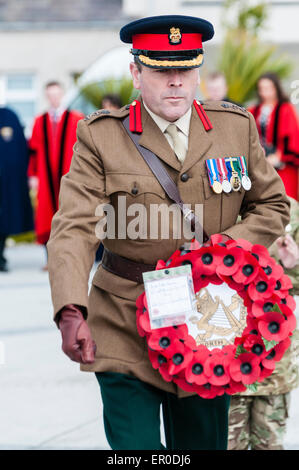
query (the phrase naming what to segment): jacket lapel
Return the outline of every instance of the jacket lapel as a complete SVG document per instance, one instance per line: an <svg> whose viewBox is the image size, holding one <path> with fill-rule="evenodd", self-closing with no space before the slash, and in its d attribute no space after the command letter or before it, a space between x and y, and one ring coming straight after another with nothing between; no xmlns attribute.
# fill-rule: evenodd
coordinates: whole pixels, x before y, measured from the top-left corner
<svg viewBox="0 0 299 470"><path fill-rule="evenodd" d="M148 149L158 156L165 163L178 171L181 171L181 165L172 149L169 144L166 138L161 131L144 107L141 100L141 114L143 131L140 138L139 143L142 146Z"/></svg>
<svg viewBox="0 0 299 470"><path fill-rule="evenodd" d="M204 154L208 151L212 144L212 139L208 132L205 130L203 125L193 105L190 126L189 137L188 150L181 171L185 172L188 170L201 159Z"/></svg>

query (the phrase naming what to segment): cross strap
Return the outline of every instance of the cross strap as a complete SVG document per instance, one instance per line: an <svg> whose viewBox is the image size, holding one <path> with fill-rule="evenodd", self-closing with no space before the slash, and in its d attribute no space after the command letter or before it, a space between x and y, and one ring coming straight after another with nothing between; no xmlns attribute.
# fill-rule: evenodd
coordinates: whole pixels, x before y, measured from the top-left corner
<svg viewBox="0 0 299 470"><path fill-rule="evenodd" d="M186 220L191 223L191 228L195 233L195 238L200 242L206 242L209 238L193 211L185 207L181 197L177 186L172 179L158 157L153 152L139 144L140 134L137 134L130 131L129 116L128 116L123 120L123 124L129 136L153 173L170 199L174 201L180 208Z"/></svg>

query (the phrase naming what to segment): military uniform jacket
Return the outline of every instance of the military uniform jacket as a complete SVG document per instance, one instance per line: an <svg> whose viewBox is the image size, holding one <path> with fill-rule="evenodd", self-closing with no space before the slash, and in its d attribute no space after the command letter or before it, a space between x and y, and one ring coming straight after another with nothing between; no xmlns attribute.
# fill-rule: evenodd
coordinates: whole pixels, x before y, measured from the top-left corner
<svg viewBox="0 0 299 470"><path fill-rule="evenodd" d="M191 395L179 389L175 384L164 381L159 372L153 369L149 359L145 339L139 336L136 327L136 298L143 292L144 286L106 271L100 264L92 280L92 286L88 296L88 282L96 251L100 241L95 234L99 217L98 206L106 202L115 206L116 221L124 215L118 213L118 196L122 195L127 209L133 203L143 204L147 210L148 232L150 223L150 204L173 204L141 156L123 127L122 121L129 113L129 106L114 112L98 111L78 124L76 144L70 170L62 179L59 201L59 210L53 218L51 234L48 244L50 282L55 315L66 305L72 303L86 308L88 323L97 346L96 361L91 365L81 365L81 370L118 372L132 375L163 390L176 393L181 397ZM194 107L191 116L188 151L183 165L179 162L165 137L141 103L142 133L139 143L153 152L159 157L179 189L183 201L187 204L203 204L204 214L203 218L204 228L207 234L224 233L233 238L243 238L269 247L278 236L283 234L289 219L289 205L282 182L274 169L265 159L253 116L244 109L232 104L220 102L208 102L203 106L213 126L213 130L206 131ZM210 186L205 164L205 159L245 155L252 184L252 190L215 194ZM170 231L170 239L163 239L160 235L155 239L131 239L127 237L112 239L104 239L103 244L111 251L137 262L154 264L160 259L166 259L185 242L184 238L174 240ZM239 212L242 217L241 223L236 223ZM128 215L127 225L133 217Z"/></svg>

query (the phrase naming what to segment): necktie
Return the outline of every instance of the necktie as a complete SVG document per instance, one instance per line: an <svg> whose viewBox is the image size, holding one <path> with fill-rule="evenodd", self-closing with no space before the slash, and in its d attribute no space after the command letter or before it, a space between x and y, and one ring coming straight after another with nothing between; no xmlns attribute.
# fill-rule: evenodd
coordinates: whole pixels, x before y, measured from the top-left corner
<svg viewBox="0 0 299 470"><path fill-rule="evenodd" d="M183 163L186 155L187 150L181 138L180 137L177 126L174 124L170 124L167 128L165 132L170 135L171 138L173 143L173 148L176 155L178 159L181 163Z"/></svg>

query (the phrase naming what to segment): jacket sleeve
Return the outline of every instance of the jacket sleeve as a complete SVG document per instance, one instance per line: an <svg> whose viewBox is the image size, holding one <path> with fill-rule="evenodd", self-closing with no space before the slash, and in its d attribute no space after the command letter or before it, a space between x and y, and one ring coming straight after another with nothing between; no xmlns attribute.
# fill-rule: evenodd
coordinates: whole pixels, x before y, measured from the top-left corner
<svg viewBox="0 0 299 470"><path fill-rule="evenodd" d="M289 210L290 204L285 192L284 186L280 177L272 166L267 160L259 140L259 137L254 118L250 113L249 138L248 172L252 183L251 189L246 191L240 211L241 221L223 231L223 233L235 239L240 238L246 239L255 244L261 244L268 247L280 236L285 233L285 227L289 221Z"/></svg>
<svg viewBox="0 0 299 470"><path fill-rule="evenodd" d="M95 215L97 207L102 204L110 203L105 194L105 178L101 159L94 146L89 127L82 119L78 124L77 133L77 140L74 146L74 151L69 173L62 177L59 198L59 209L53 218L50 237L47 245L48 253L48 264L52 298L54 309L54 320L57 313L67 304L75 304L82 307L86 318L88 301L88 284L90 272L95 259L95 254L100 242L96 235L96 225L101 217Z"/></svg>

